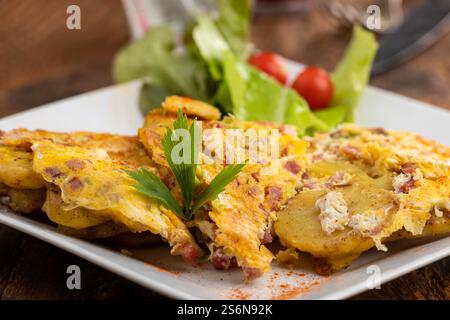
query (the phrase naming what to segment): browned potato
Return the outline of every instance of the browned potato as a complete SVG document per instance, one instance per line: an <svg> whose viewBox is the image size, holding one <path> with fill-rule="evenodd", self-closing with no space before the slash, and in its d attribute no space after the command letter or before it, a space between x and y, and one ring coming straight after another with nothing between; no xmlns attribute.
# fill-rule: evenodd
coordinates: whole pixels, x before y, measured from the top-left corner
<svg viewBox="0 0 450 320"><path fill-rule="evenodd" d="M362 253L376 245L380 250L385 250L383 243L403 238L413 237L412 232L405 231L409 226L412 230L416 229L415 223L421 223L424 214L428 215L428 222L423 230L413 236L439 235L450 231L450 224L448 218L432 216L427 212L399 210L398 202L395 194L392 190L392 179L389 174L376 178L369 177L360 167L344 162L318 162L309 167L310 176L317 179L317 184L321 186L315 190L304 190L292 199L286 208L278 213L278 219L275 225L275 231L284 245L312 254L315 259L316 271L324 275L347 266ZM323 215L324 209L319 206L320 199L326 199L331 192L339 192L345 204L346 221L330 231L324 226ZM351 177L345 184L332 186L320 184L321 179L330 182L329 178L334 176L338 170L344 172ZM352 225L352 219L355 215L364 216L363 222L371 226L370 231L365 233ZM326 208L335 210L334 203ZM333 224L338 220L330 219ZM338 219L339 215L332 217Z"/></svg>
<svg viewBox="0 0 450 320"><path fill-rule="evenodd" d="M9 199L7 205L13 210L17 212L24 213L30 213L41 210L45 200L46 191L44 188L38 189L15 189L11 188L8 192Z"/></svg>
<svg viewBox="0 0 450 320"><path fill-rule="evenodd" d="M44 181L41 176L32 170L32 158L33 156L31 152L21 150L15 147L6 146L0 145L0 182L12 188L25 189L38 189L44 187Z"/></svg>
<svg viewBox="0 0 450 320"><path fill-rule="evenodd" d="M8 194L9 188L9 187L4 184L0 183L0 196L3 196Z"/></svg>
<svg viewBox="0 0 450 320"><path fill-rule="evenodd" d="M160 237L156 235L149 232L136 233L126 232L127 233L122 233L113 237L112 239L114 243L123 247L138 247L155 245L161 242Z"/></svg>
<svg viewBox="0 0 450 320"><path fill-rule="evenodd" d="M74 237L84 239L95 239L110 238L118 235L124 233L128 232L128 230L125 226L121 224L117 224L109 220L108 222L93 226L81 229L77 229L59 225L57 228L57 231L63 234Z"/></svg>
<svg viewBox="0 0 450 320"><path fill-rule="evenodd" d="M415 238L430 237L442 236L450 234L450 214L449 217L440 217L440 218L433 216L428 222L420 236L415 236L405 230L401 230L395 233L384 242L390 242L403 239ZM314 268L317 273L323 275L327 275L347 267L361 255L356 254L354 255L349 255L321 258L314 258Z"/></svg>
<svg viewBox="0 0 450 320"><path fill-rule="evenodd" d="M181 109L183 113L190 117L194 118L196 117L203 120L219 120L221 116L220 110L215 107L204 102L185 97L175 96L168 96L162 104L162 108L173 114L177 114L178 110Z"/></svg>
<svg viewBox="0 0 450 320"><path fill-rule="evenodd" d="M370 238L353 231L346 227L345 229L336 231L331 234L325 233L319 219L320 210L315 205L318 199L325 195L327 191L321 190L312 190L302 192L292 199L286 209L278 213L278 219L275 225L275 232L284 244L312 254L317 257L341 256L351 254L358 254L369 249L375 245L374 241ZM339 189L349 205L349 211L358 212L366 212L369 210L376 212L383 211L385 207L394 206L394 201L389 192L371 185L366 185L356 182L351 185Z"/></svg>
<svg viewBox="0 0 450 320"><path fill-rule="evenodd" d="M64 208L64 204L59 189L51 186L48 190L46 200L42 208L42 209L47 215L50 220L56 224L74 229L83 229L99 225L106 222L111 219L105 215L103 211L99 210L91 210L81 207L68 210Z"/></svg>

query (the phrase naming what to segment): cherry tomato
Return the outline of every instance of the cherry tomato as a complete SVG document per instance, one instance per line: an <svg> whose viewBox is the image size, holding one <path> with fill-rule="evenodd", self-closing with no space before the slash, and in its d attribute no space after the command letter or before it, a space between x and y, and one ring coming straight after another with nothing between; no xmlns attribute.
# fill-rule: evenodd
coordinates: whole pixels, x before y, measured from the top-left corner
<svg viewBox="0 0 450 320"><path fill-rule="evenodd" d="M287 79L287 73L285 65L283 58L276 54L269 52L260 52L255 54L250 57L248 62L255 67L260 70L279 81L279 82L286 85Z"/></svg>
<svg viewBox="0 0 450 320"><path fill-rule="evenodd" d="M318 67L312 66L303 70L296 78L292 86L308 103L312 110L318 110L327 107L330 103L333 97L334 90L332 81L330 75L324 70Z"/></svg>

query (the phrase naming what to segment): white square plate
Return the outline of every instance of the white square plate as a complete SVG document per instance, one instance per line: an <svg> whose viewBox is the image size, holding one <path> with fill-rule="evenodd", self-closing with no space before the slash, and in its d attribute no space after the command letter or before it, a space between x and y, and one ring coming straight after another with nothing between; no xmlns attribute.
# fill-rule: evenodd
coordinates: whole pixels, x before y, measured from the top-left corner
<svg viewBox="0 0 450 320"><path fill-rule="evenodd" d="M304 267L293 270L287 270L273 263L272 271L265 276L249 284L244 284L241 270L216 271L208 264L195 268L186 265L179 258L170 256L167 247L159 246L154 248L134 250L132 258L111 249L92 243L58 234L53 226L47 225L13 213L0 206L0 223L4 224L52 244L152 290L174 298L189 299L344 299L368 289L368 281L374 269L368 267L375 264L380 272L381 282L385 282L430 263L450 255L450 237L433 240L410 240L389 244L389 251L385 253L372 250L364 254L347 269L327 277L317 276L306 261ZM79 130L134 135L142 124L143 119L137 107L139 83L133 82L128 84L115 86L84 94L53 103L5 118L0 119L0 130L7 130L20 127L31 129L42 129L58 131L72 131ZM357 123L366 126L410 130L450 146L449 126L450 122L450 113L414 100L369 87L357 112ZM290 72L295 73L301 66L297 64L290 64Z"/></svg>

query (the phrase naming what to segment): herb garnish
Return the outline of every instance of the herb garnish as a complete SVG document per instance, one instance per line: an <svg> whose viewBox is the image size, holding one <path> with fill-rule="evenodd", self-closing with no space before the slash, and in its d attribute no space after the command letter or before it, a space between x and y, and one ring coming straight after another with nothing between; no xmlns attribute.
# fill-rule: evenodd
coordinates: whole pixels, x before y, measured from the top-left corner
<svg viewBox="0 0 450 320"><path fill-rule="evenodd" d="M174 130L168 128L161 142L168 164L180 187L183 199L184 207L181 207L168 188L157 175L143 168L136 171L127 171L128 175L138 182L133 187L141 193L158 201L184 220L191 220L197 210L203 206L206 202L214 200L225 188L228 184L234 180L245 164L233 164L224 168L198 196L194 196L195 187L195 176L199 151L201 142L200 131L195 119L189 127L186 115L185 117L179 109L177 119L173 125ZM188 139L189 145L188 151L183 147L187 146L184 139Z"/></svg>

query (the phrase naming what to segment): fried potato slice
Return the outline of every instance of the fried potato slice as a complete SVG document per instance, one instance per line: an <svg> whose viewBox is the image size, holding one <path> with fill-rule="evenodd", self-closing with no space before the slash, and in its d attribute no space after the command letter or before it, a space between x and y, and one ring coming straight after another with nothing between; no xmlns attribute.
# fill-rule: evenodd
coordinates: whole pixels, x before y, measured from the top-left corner
<svg viewBox="0 0 450 320"><path fill-rule="evenodd" d="M137 233L125 232L127 233L121 233L115 236L111 239L115 244L124 247L132 248L141 247L145 246L146 247L159 244L161 243L161 238L156 235L149 232Z"/></svg>
<svg viewBox="0 0 450 320"><path fill-rule="evenodd" d="M56 186L50 186L47 192L45 203L43 204L42 209L51 221L63 227L70 228L76 230L89 228L95 226L103 224L112 219L107 215L109 214L108 210L92 210L82 207L78 207L71 209L66 208L61 196L61 191Z"/></svg>
<svg viewBox="0 0 450 320"><path fill-rule="evenodd" d="M178 110L182 110L183 113L190 117L205 120L219 120L221 116L221 113L219 109L211 105L201 101L192 99L187 97L173 96L168 96L164 101L162 105L163 109L168 111L168 112L177 115Z"/></svg>
<svg viewBox="0 0 450 320"><path fill-rule="evenodd" d="M70 210L82 207L91 210L109 212L109 218L115 222L124 225L132 232L142 232L149 231L160 236L168 242L172 248L172 254L181 256L189 262L194 262L201 252L198 246L185 225L176 215L134 190L133 186L134 182L124 170L133 170L137 168L135 165L112 159L107 152L101 149L91 149L76 147L68 147L49 142L40 142L31 146L34 152L33 169L40 174L46 181L59 187L65 210Z"/></svg>
<svg viewBox="0 0 450 320"><path fill-rule="evenodd" d="M11 188L8 192L8 200L7 205L13 210L20 213L30 213L35 212L41 210L45 200L46 192L45 188L37 189L15 189Z"/></svg>
<svg viewBox="0 0 450 320"><path fill-rule="evenodd" d="M399 207L398 215L402 215L406 229L415 235L421 233L435 206L440 203L450 201L450 148L439 143L424 138L414 133L403 131L389 131L381 129L365 129L353 124L347 124L330 133L315 135L313 147L309 152L313 163L318 157L327 160L333 159L347 161L359 167L372 177L390 175L392 176L392 183L390 189L396 196Z"/></svg>
<svg viewBox="0 0 450 320"><path fill-rule="evenodd" d="M112 222L113 221L109 221L97 225L88 227L81 229L77 229L65 226L60 225L57 227L57 231L63 234L74 237L89 240L94 239L98 239L111 238L129 232L128 228L126 226Z"/></svg>
<svg viewBox="0 0 450 320"><path fill-rule="evenodd" d="M292 199L286 209L280 212L275 227L275 232L286 246L310 253L315 257L317 272L327 273L347 266L363 252L374 246L381 250L388 250L384 243L400 238L422 236L431 233L433 218L437 214L444 216L443 211L450 206L450 148L428 140L412 133L377 129L364 129L354 125L345 125L334 132L316 135L311 141L311 147L307 152L309 162L306 175L302 182L302 192ZM447 224L436 224L436 234L447 232Z"/></svg>
<svg viewBox="0 0 450 320"><path fill-rule="evenodd" d="M0 196L3 196L7 195L10 188L11 187L9 187L2 183L0 183Z"/></svg>
<svg viewBox="0 0 450 320"><path fill-rule="evenodd" d="M385 240L386 243L403 239L422 238L436 237L448 235L450 234L450 214L446 217L439 217L432 216L425 226L421 235L413 235L409 232L403 229L395 233ZM323 258L314 258L314 268L317 273L323 275L329 275L334 272L338 271L347 267L361 255L359 254L355 254L353 255L336 256Z"/></svg>
<svg viewBox="0 0 450 320"><path fill-rule="evenodd" d="M21 189L38 189L44 187L44 181L41 176L36 173L32 170L32 153L15 146L6 146L0 144L0 182L12 188Z"/></svg>

